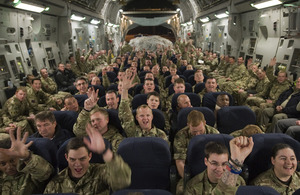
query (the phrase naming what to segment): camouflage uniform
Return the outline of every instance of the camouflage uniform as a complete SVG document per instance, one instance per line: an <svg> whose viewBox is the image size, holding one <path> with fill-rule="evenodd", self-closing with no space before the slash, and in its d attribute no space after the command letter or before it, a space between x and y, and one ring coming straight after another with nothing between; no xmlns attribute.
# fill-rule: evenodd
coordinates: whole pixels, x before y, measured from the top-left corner
<svg viewBox="0 0 300 195"><path fill-rule="evenodd" d="M185 195L234 195L236 192L239 186L247 185L246 184L244 180L241 176L238 176L237 182L235 187L232 187L227 185L223 183L221 179L219 180L217 184L211 183L208 178L207 171L208 170L206 170L201 173L195 176L190 180L188 181L185 193Z"/></svg>
<svg viewBox="0 0 300 195"><path fill-rule="evenodd" d="M186 126L177 133L176 134L174 140L173 149L174 147L174 160L186 160L186 155L188 146L190 141L194 136L190 134L190 131L188 126ZM216 129L208 125L205 125L205 134L219 134L219 131ZM181 178L178 183L177 186L176 194L182 194L183 190L183 179Z"/></svg>
<svg viewBox="0 0 300 195"><path fill-rule="evenodd" d="M55 107L56 105L56 103L52 98L50 94L43 92L45 91L40 90L36 92L30 87L31 88L27 88L27 94L26 98L29 105L30 111L36 114L38 112L47 110L51 107Z"/></svg>
<svg viewBox="0 0 300 195"><path fill-rule="evenodd" d="M161 130L153 126L153 128L148 131L145 131L140 128L140 126L135 124L135 120L132 114L132 112L129 105L130 104L129 100L126 100L122 99L120 104L119 107L119 116L123 128L126 133L127 137L159 137L167 141L168 141L168 139L165 133Z"/></svg>
<svg viewBox="0 0 300 195"><path fill-rule="evenodd" d="M45 185L46 185L45 181L49 178L53 171L53 167L45 160L41 157L37 155L32 154L31 158L26 164L20 160L17 166L17 169L19 173L15 176L9 176L3 173L0 180L0 186L1 194L19 194L17 195L29 194L42 193Z"/></svg>
<svg viewBox="0 0 300 195"><path fill-rule="evenodd" d="M30 135L31 133L32 135L33 131L27 119L30 113L29 110L29 106L25 98L22 103L18 98L16 98L14 94L14 96L10 98L5 102L3 110L3 122L5 126L7 126L12 123L17 125L17 126L22 128L23 132L29 132Z"/></svg>
<svg viewBox="0 0 300 195"><path fill-rule="evenodd" d="M79 77L82 73L80 72L82 72L78 66L77 63L71 63L71 69L74 73L76 76L77 77Z"/></svg>
<svg viewBox="0 0 300 195"><path fill-rule="evenodd" d="M257 93L252 97L248 97L248 96L247 92L240 93L239 98L241 98L241 101L242 103L244 99L246 101L245 104L251 106L251 105L255 105L256 99L262 99L266 97L267 95L270 84L270 82L268 78L266 76L263 80L259 80L256 86L255 90Z"/></svg>
<svg viewBox="0 0 300 195"><path fill-rule="evenodd" d="M185 160L186 158L186 156L188 145L190 141L193 137L194 136L190 134L189 127L187 126L185 127L179 131L178 132L175 136L174 143L174 159L177 160ZM205 130L206 128L205 134L219 134L219 131L216 129L208 125L205 125Z"/></svg>
<svg viewBox="0 0 300 195"><path fill-rule="evenodd" d="M42 90L47 93L51 94L55 94L57 91L57 86L56 82L54 82L51 78L47 77L46 79L42 77L41 78Z"/></svg>
<svg viewBox="0 0 300 195"><path fill-rule="evenodd" d="M112 161L104 164L90 164L88 169L84 176L76 183L70 177L68 167L62 171L48 183L44 193L48 194L57 193L75 193L88 195L101 194L110 194L110 190L115 191L126 187L130 185L131 181L131 171L130 167L126 164L120 156L114 154Z"/></svg>
<svg viewBox="0 0 300 195"><path fill-rule="evenodd" d="M292 177L291 181L289 185L283 184L277 177L274 172L273 168L272 168L261 174L256 178L254 179L253 184L253 185L260 186L268 186L273 188L277 191L282 195L292 195L298 188L299 190L300 182L300 176L299 172L295 172L292 176Z"/></svg>
<svg viewBox="0 0 300 195"><path fill-rule="evenodd" d="M229 78L231 78L231 81L229 82L235 82L240 80L249 72L246 69L245 65L243 64L237 65L239 64L236 64L232 66L230 70L231 70L231 73L229 74ZM228 82L226 82L222 81L224 82L219 82L220 88L224 90L224 91L226 90L225 87L227 86Z"/></svg>
<svg viewBox="0 0 300 195"><path fill-rule="evenodd" d="M78 116L77 120L73 127L73 130L74 134L78 137L87 136L86 130L86 126L89 121L90 123L90 113L83 109ZM117 128L111 125L108 125L108 130L101 136L106 139L111 143L113 152L117 152L119 145L124 138L119 132Z"/></svg>

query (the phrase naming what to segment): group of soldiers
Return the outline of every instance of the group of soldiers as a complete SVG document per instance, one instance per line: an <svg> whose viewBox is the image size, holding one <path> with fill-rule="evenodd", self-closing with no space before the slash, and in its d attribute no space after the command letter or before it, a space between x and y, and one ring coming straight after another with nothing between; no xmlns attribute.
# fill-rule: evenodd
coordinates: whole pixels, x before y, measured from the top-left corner
<svg viewBox="0 0 300 195"><path fill-rule="evenodd" d="M46 68L40 69L40 77L27 76L27 86L17 88L15 95L7 100L1 112L0 163L0 170L4 173L1 180L2 193L12 193L18 190L22 194L37 192L43 192L45 186L45 193L64 193L73 192L83 194L107 193L130 186L131 168L116 154L121 141L127 137L160 137L169 143L178 172L179 178L176 194L234 194L239 185L245 185L243 178L239 176L244 160L251 152L254 144L251 135L258 133L268 133L275 132L277 120L299 116L297 106L300 96L300 78L294 87L287 77L287 73L281 69L275 77L276 59L272 59L266 68L249 59L246 67L243 57L223 56L217 57L217 54L197 48L190 41L186 42L178 39L172 48L158 45L156 51L138 51L126 43L116 58L111 51L94 52L91 48L88 52L78 49L75 53L75 57L71 55L67 64L59 63L51 79ZM195 136L203 134L219 134L217 127L207 125L204 115L196 110L191 111L187 116L187 126L182 129L177 129L177 117L181 109L193 106L190 97L185 93L188 89L199 98L199 104L206 93L221 92L216 101L215 113L224 106L229 106L229 95L234 96L234 105L248 105L257 115L257 125L251 125L232 133L235 138L230 141L230 149L218 143L211 143L206 146L205 157L206 170L189 181L184 189L182 180L189 141ZM296 157L292 148L285 145L274 149L272 156L273 169L268 170L269 178L264 174L255 179L252 184L271 186L282 194L290 194L300 187L299 176L295 165ZM72 138L68 143L65 156L69 166L57 175L46 185L54 170L48 163L28 150L31 142L24 144L28 136L50 139L59 148L67 139ZM62 129L51 111L73 111L77 120L71 130ZM137 94L146 94L146 104L138 105L135 116L132 114L133 100ZM155 109L165 117L165 129L160 129L153 125ZM124 133L113 124L117 121L110 121L108 109L117 111ZM103 155L105 164L90 165L91 151ZM280 164L279 154L283 153L289 163ZM83 107L79 106L76 95L85 97ZM103 95L106 106L99 105L99 98ZM111 150L106 147L103 138L111 143ZM14 185L11 180L19 183ZM90 139L82 138L88 135ZM275 179L270 181L270 176Z"/></svg>

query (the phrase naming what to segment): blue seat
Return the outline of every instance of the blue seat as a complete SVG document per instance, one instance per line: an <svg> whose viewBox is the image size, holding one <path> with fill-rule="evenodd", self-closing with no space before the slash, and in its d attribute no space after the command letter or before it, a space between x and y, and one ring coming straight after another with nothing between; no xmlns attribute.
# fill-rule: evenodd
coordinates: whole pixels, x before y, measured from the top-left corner
<svg viewBox="0 0 300 195"><path fill-rule="evenodd" d="M109 114L109 124L115 126L118 130L121 135L125 137L127 137L127 136L121 124L121 122L118 116L118 110L111 109L107 109L107 111Z"/></svg>
<svg viewBox="0 0 300 195"><path fill-rule="evenodd" d="M173 194L169 192L164 190L156 189L139 189L141 190L135 189L123 189L125 190L120 190L113 193L112 195L126 195L133 194L150 195L171 195Z"/></svg>
<svg viewBox="0 0 300 195"><path fill-rule="evenodd" d="M172 75L168 75L170 76L165 77L165 88L167 88L172 84L171 79L172 79ZM182 75L177 73L181 79L182 78L185 82L186 80L186 78Z"/></svg>
<svg viewBox="0 0 300 195"><path fill-rule="evenodd" d="M108 86L107 91L112 90L118 91L118 84L110 84L112 85Z"/></svg>
<svg viewBox="0 0 300 195"><path fill-rule="evenodd" d="M132 109L137 109L137 107L143 104L147 104L147 94L138 94L134 96L131 103L132 103Z"/></svg>
<svg viewBox="0 0 300 195"><path fill-rule="evenodd" d="M131 184L127 189L159 189L168 190L170 186L170 175L171 155L168 143L161 138L155 137L132 137L123 140L120 144L117 152L130 167L132 172L131 180Z"/></svg>
<svg viewBox="0 0 300 195"><path fill-rule="evenodd" d="M205 83L199 83L195 85L194 89L194 93L198 94L199 93L205 88Z"/></svg>
<svg viewBox="0 0 300 195"><path fill-rule="evenodd" d="M196 110L202 112L205 118L206 122L206 124L213 127L215 123L215 117L213 112L209 109L205 107L188 107L190 108L185 108L180 110L177 117L178 125L178 131L186 126L187 126L187 117L189 113L193 110Z"/></svg>
<svg viewBox="0 0 300 195"><path fill-rule="evenodd" d="M68 143L72 138L64 142L58 150L55 156L56 156L57 160L58 167L59 171L61 171L68 166L68 163L65 157L66 149L66 147ZM96 153L92 153L92 159L91 157L90 163L104 163L104 161L102 155ZM105 139L104 140L105 144L108 145L111 150L111 145L109 141Z"/></svg>
<svg viewBox="0 0 300 195"><path fill-rule="evenodd" d="M266 186L240 186L237 191L236 194L237 195L268 195L279 195L279 193L274 189L270 187Z"/></svg>
<svg viewBox="0 0 300 195"><path fill-rule="evenodd" d="M192 93L193 92L192 87L193 86L189 83L185 83L185 92L189 92ZM171 84L170 86L169 84L168 90L169 88L168 92L169 90L169 95L168 93L169 96L175 92L173 87L174 85L175 84Z"/></svg>
<svg viewBox="0 0 300 195"><path fill-rule="evenodd" d="M145 84L142 83L135 86L135 95L140 94L143 89L143 85ZM159 88L159 86L157 85L155 85L155 91L159 93L160 93Z"/></svg>
<svg viewBox="0 0 300 195"><path fill-rule="evenodd" d="M229 149L229 142L233 137L229 135L223 134L203 134L205 135L200 135L196 136L190 140L189 145L187 151L187 155L185 169L185 173L190 173L191 178L198 174L202 172L206 169L206 166L204 162L205 155L204 152L205 146L208 142L213 141L220 143L225 144L228 149Z"/></svg>
<svg viewBox="0 0 300 195"><path fill-rule="evenodd" d="M233 132L234 131L242 129L246 126L250 124L256 124L256 118L255 114L249 107L245 106L227 106L229 107L224 107L217 111L217 126L220 133L229 134Z"/></svg>
<svg viewBox="0 0 300 195"><path fill-rule="evenodd" d="M71 132L75 136L73 133L73 127L76 122L78 117L78 113L73 111L53 111L53 113L56 119L57 124L59 124L60 125L62 129L66 129Z"/></svg>
<svg viewBox="0 0 300 195"><path fill-rule="evenodd" d="M203 107L207 107L214 111L215 109L216 102L217 98L218 95L223 94L227 94L229 98L229 105L232 106L234 105L234 100L231 94L230 94L226 92L210 92L212 93L208 93L204 94L202 101L202 105Z"/></svg>
<svg viewBox="0 0 300 195"><path fill-rule="evenodd" d="M175 94L173 95L171 104L172 106L172 110L175 112L177 112L177 100L178 96L183 94L187 95L190 99L191 103L193 107L200 107L201 105L201 100L200 96L194 93L178 93L180 94Z"/></svg>
<svg viewBox="0 0 300 195"><path fill-rule="evenodd" d="M185 78L189 78L190 76L194 75L195 71L196 70L187 70L183 71L183 76L185 76Z"/></svg>
<svg viewBox="0 0 300 195"><path fill-rule="evenodd" d="M289 145L294 149L297 159L300 159L300 143L289 136L285 134L277 133L273 133L271 134L257 134L253 135L254 146L252 151L248 157L246 159L244 163L248 166L249 173L249 177L248 181L250 182L255 178L261 173L268 170L268 169L272 167L271 158L271 151L274 146L278 143L285 143Z"/></svg>
<svg viewBox="0 0 300 195"><path fill-rule="evenodd" d="M74 97L77 101L79 106L82 107L84 107L84 101L89 98L88 97L87 95L74 95Z"/></svg>
<svg viewBox="0 0 300 195"><path fill-rule="evenodd" d="M99 90L98 93L98 97L106 96L105 95L105 90L103 86L90 85L89 88L92 87L93 87L95 91L98 90Z"/></svg>
<svg viewBox="0 0 300 195"><path fill-rule="evenodd" d="M57 165L57 157L56 159L57 148L55 144L50 140L45 138L28 138L27 141L27 143L31 141L33 141L33 143L29 148L29 150L33 151L33 153L42 157L50 163L53 167L56 173Z"/></svg>

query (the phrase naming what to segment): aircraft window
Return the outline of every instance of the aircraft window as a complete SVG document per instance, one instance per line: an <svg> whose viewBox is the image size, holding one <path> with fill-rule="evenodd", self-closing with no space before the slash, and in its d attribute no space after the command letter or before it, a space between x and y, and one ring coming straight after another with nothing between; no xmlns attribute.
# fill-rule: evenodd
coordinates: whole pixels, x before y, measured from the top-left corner
<svg viewBox="0 0 300 195"><path fill-rule="evenodd" d="M281 39L280 43L280 47L283 45L284 41L284 39Z"/></svg>
<svg viewBox="0 0 300 195"><path fill-rule="evenodd" d="M11 49L9 45L5 45L5 48L7 52L12 53Z"/></svg>
<svg viewBox="0 0 300 195"><path fill-rule="evenodd" d="M284 60L289 60L289 55L284 55Z"/></svg>
<svg viewBox="0 0 300 195"><path fill-rule="evenodd" d="M8 27L7 29L7 33L10 34L14 34L16 31L16 29L12 27Z"/></svg>
<svg viewBox="0 0 300 195"><path fill-rule="evenodd" d="M254 20L249 20L249 32L253 32L254 30Z"/></svg>
<svg viewBox="0 0 300 195"><path fill-rule="evenodd" d="M292 47L294 44L294 40L289 40L288 44L288 48Z"/></svg>
<svg viewBox="0 0 300 195"><path fill-rule="evenodd" d="M18 52L20 51L19 47L16 43L15 46L15 47Z"/></svg>

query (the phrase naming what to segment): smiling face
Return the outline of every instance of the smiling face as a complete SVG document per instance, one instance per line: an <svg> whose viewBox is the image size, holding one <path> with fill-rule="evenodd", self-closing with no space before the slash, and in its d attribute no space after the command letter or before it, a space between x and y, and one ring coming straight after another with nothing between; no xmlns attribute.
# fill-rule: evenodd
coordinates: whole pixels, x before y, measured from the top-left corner
<svg viewBox="0 0 300 195"><path fill-rule="evenodd" d="M287 181L293 174L296 170L297 166L297 160L295 154L293 150L289 148L285 148L278 151L275 157L276 158L271 157L271 161L274 167L274 171L276 176L281 180L283 181Z"/></svg>
<svg viewBox="0 0 300 195"><path fill-rule="evenodd" d="M65 157L68 163L68 166L72 176L76 178L80 178L84 176L87 171L89 167L89 162L91 158L92 154L90 152L89 154L87 150L85 147L81 147L76 150L73 149L69 150L68 154L65 154Z"/></svg>
<svg viewBox="0 0 300 195"><path fill-rule="evenodd" d="M3 173L7 174L9 176L13 176L17 174L18 173L17 169L17 165L18 159L14 158L13 158L9 156L4 153L1 153L0 151L0 171Z"/></svg>
<svg viewBox="0 0 300 195"><path fill-rule="evenodd" d="M205 164L207 167L207 171L208 177L210 182L214 183L218 183L218 180L221 179L223 173L224 173L226 165L226 163L228 160L228 154L224 153L225 154L219 154L213 153L207 158L205 158Z"/></svg>
<svg viewBox="0 0 300 195"><path fill-rule="evenodd" d="M159 103L160 105L160 101L159 97L152 95L147 99L147 105L152 109L158 109Z"/></svg>
<svg viewBox="0 0 300 195"><path fill-rule="evenodd" d="M153 117L152 110L148 107L141 107L137 109L136 118L137 122L138 120L139 126L140 126L142 130L150 130L152 127L152 123Z"/></svg>

